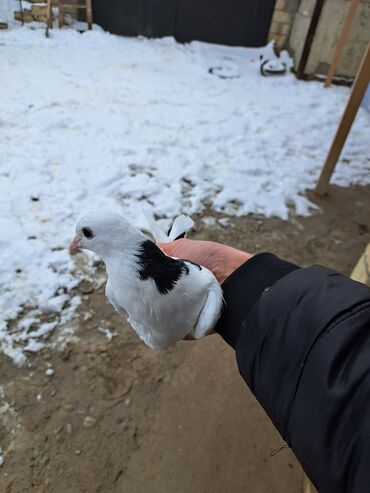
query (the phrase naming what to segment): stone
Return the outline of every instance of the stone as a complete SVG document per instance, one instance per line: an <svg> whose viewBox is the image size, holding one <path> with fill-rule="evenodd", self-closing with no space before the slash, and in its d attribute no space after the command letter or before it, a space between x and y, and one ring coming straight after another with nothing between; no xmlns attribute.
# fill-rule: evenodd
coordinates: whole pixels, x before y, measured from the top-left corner
<svg viewBox="0 0 370 493"><path fill-rule="evenodd" d="M33 15L34 20L40 22L46 22L47 20L47 16L45 15L41 15L41 14L39 15Z"/></svg>
<svg viewBox="0 0 370 493"><path fill-rule="evenodd" d="M4 30L8 29L8 24L4 22L0 22L0 30Z"/></svg>
<svg viewBox="0 0 370 493"><path fill-rule="evenodd" d="M281 24L281 34L286 35L290 32L291 26L290 24Z"/></svg>
<svg viewBox="0 0 370 493"><path fill-rule="evenodd" d="M57 435L62 431L63 427L61 426L59 426L59 427L53 430L53 432L56 436Z"/></svg>
<svg viewBox="0 0 370 493"><path fill-rule="evenodd" d="M82 294L89 294L93 292L94 291L94 287L92 283L86 280L84 280L79 284L78 289Z"/></svg>
<svg viewBox="0 0 370 493"><path fill-rule="evenodd" d="M86 428L92 428L96 426L96 422L97 422L95 418L91 416L87 416L84 418L83 425Z"/></svg>
<svg viewBox="0 0 370 493"><path fill-rule="evenodd" d="M271 24L270 29L270 33L278 33L279 31L278 32L279 27L279 23L274 21Z"/></svg>
<svg viewBox="0 0 370 493"><path fill-rule="evenodd" d="M64 410L68 411L68 412L73 410L74 408L74 406L72 404L68 403L63 406Z"/></svg>
<svg viewBox="0 0 370 493"><path fill-rule="evenodd" d="M292 17L292 15L288 12L280 11L278 10L274 12L273 20L274 22L283 23L291 23Z"/></svg>
<svg viewBox="0 0 370 493"><path fill-rule="evenodd" d="M31 11L27 9L26 8L23 12L23 19L21 12L14 12L14 16L15 20L20 21L29 22L33 22L33 16L31 15Z"/></svg>
<svg viewBox="0 0 370 493"><path fill-rule="evenodd" d="M73 429L71 423L66 423L65 428L66 433L70 435L71 434L72 434Z"/></svg>
<svg viewBox="0 0 370 493"><path fill-rule="evenodd" d="M46 17L47 13L47 9L46 5L43 5L35 4L31 6L31 11L32 15L39 16L37 15L42 15Z"/></svg>
<svg viewBox="0 0 370 493"><path fill-rule="evenodd" d="M284 10L287 11L294 13L296 12L298 8L299 0L284 0Z"/></svg>
<svg viewBox="0 0 370 493"><path fill-rule="evenodd" d="M92 319L93 317L92 313L88 312L84 312L83 316L83 320L86 322Z"/></svg>

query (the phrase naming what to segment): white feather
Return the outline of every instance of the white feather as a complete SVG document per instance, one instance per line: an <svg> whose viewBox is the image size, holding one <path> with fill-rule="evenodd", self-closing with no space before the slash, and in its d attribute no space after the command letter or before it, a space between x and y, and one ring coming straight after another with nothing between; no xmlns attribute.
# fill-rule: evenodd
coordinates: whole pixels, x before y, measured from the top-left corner
<svg viewBox="0 0 370 493"><path fill-rule="evenodd" d="M180 215L175 218L168 236L155 219L153 213L147 208L142 208L142 213L146 220L148 228L148 231L155 241L159 243L167 243L173 241L180 236L187 233L194 225L194 221L188 216L184 215Z"/></svg>
<svg viewBox="0 0 370 493"><path fill-rule="evenodd" d="M180 215L175 218L169 234L169 239L172 241L176 240L178 237L186 233L194 226L194 221L188 216L184 215Z"/></svg>
<svg viewBox="0 0 370 493"><path fill-rule="evenodd" d="M159 224L155 219L153 213L147 208L142 208L141 211L146 220L148 228L148 231L153 238L157 243L167 243L170 241L169 237L162 229Z"/></svg>

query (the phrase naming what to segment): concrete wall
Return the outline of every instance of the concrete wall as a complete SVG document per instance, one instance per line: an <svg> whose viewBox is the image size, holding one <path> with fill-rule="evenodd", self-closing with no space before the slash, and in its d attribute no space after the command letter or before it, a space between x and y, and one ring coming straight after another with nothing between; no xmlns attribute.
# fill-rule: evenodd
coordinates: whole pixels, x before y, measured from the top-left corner
<svg viewBox="0 0 370 493"><path fill-rule="evenodd" d="M288 44L288 48L294 59L294 67L296 71L297 69L302 55L303 49L310 24L313 13L316 0L302 0L299 5L298 11L296 13L292 27L290 36Z"/></svg>
<svg viewBox="0 0 370 493"><path fill-rule="evenodd" d="M305 75L312 75L319 74L326 75L328 68L334 53L335 47L351 0L325 0L321 15L305 70ZM358 9L353 19L351 28L335 75L352 79L355 75L370 38L370 0L360 0ZM294 19L288 45L294 56L295 70L298 67L307 33L310 23L316 0L302 0Z"/></svg>

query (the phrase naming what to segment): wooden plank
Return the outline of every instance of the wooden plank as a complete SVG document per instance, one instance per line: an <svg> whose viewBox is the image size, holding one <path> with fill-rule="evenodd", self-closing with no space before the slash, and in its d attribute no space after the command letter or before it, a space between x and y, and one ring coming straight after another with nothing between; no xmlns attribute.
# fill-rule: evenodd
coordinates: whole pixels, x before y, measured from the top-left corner
<svg viewBox="0 0 370 493"><path fill-rule="evenodd" d="M363 283L370 287L370 242L366 248L364 252L358 261L350 277L355 280Z"/></svg>
<svg viewBox="0 0 370 493"><path fill-rule="evenodd" d="M317 493L317 491L310 480L309 479L304 472L303 481L302 493Z"/></svg>
<svg viewBox="0 0 370 493"><path fill-rule="evenodd" d="M319 179L316 187L314 191L318 195L326 195L329 182L346 140L369 83L370 79L370 42L369 42L353 85L352 90L343 115L325 162Z"/></svg>
<svg viewBox="0 0 370 493"><path fill-rule="evenodd" d="M325 87L329 87L331 83L340 59L341 54L345 44L346 39L350 29L354 15L357 9L360 0L352 0L343 24L342 30L338 39L334 55L330 65L324 85Z"/></svg>

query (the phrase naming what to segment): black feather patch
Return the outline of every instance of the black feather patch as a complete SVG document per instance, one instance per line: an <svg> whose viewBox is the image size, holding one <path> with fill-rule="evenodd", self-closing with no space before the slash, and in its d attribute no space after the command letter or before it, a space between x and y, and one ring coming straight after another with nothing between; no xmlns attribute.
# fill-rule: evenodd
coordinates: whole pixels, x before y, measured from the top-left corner
<svg viewBox="0 0 370 493"><path fill-rule="evenodd" d="M146 280L150 278L154 281L158 290L161 294L165 294L171 291L174 287L176 283L183 273L188 274L190 270L182 260L177 260L167 256L150 240L147 240L143 242L137 255L138 259L139 269L138 273L141 280Z"/></svg>
<svg viewBox="0 0 370 493"><path fill-rule="evenodd" d="M184 259L177 259L179 260L190 263L192 265L196 267L201 271L202 270L202 266L201 266L198 264L192 261Z"/></svg>

